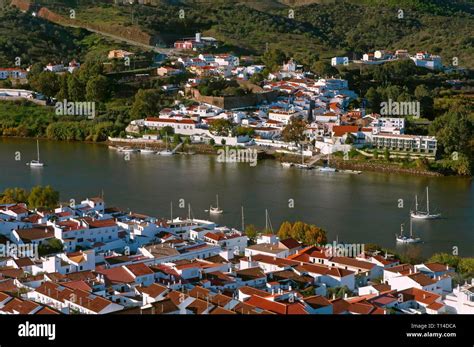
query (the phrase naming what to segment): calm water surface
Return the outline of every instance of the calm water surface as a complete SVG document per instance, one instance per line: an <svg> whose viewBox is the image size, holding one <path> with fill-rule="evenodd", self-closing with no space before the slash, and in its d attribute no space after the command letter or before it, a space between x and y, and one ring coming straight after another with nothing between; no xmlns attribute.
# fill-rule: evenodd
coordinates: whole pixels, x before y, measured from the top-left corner
<svg viewBox="0 0 474 347"><path fill-rule="evenodd" d="M179 198L190 204L195 218L210 218L206 211L219 193L219 204L225 211L223 215L211 218L219 223L239 228L241 224L241 205L245 208L245 222L265 226L265 209L268 209L273 228L277 230L283 220L303 220L317 225L327 230L330 239L338 237L341 242L376 243L393 248L397 247L393 236L399 231L400 223L405 223L407 231L409 223L408 213L413 204L415 193L423 196L425 187L430 186L430 199L433 209L444 214L441 220L413 222L413 231L425 241L418 249L426 256L438 251L451 251L454 246L458 247L461 256L474 256L474 189L471 180L453 177L431 178L396 174L366 173L359 175L341 174L327 174L282 167L274 160L260 160L255 168L243 163L218 163L215 156L197 155L178 155L170 157L132 153L129 161L124 160L124 155L102 145L45 141L40 141L41 159L48 165L39 169L30 169L25 163L36 157L36 141L17 139L0 139L0 189L7 187L19 187L30 188L35 185L51 185L61 192L61 200L78 199L100 195L103 191L108 205L156 216L170 216L170 201L174 202L174 216L187 216L187 208L178 209ZM405 208L398 208L398 199L403 199ZM289 198L294 200L294 208L289 208ZM14 161L17 153L21 154L21 161Z"/></svg>

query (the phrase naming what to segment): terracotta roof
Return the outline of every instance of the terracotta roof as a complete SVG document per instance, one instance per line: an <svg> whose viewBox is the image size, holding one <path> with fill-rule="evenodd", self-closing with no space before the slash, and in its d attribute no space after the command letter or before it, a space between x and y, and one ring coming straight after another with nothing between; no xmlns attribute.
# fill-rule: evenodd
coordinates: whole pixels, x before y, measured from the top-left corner
<svg viewBox="0 0 474 347"><path fill-rule="evenodd" d="M126 270L122 267L116 267L114 268L97 270L97 273L101 274L105 277L106 283L114 284L125 283L134 283L135 281L134 277Z"/></svg>
<svg viewBox="0 0 474 347"><path fill-rule="evenodd" d="M411 288L398 292L403 295L401 296L404 302L412 300L428 305L433 304L433 303L438 301L441 297L441 296L435 293L423 290L416 288Z"/></svg>
<svg viewBox="0 0 474 347"><path fill-rule="evenodd" d="M308 313L304 308L302 304L298 302L292 303L285 303L268 300L257 295L252 295L245 303L279 314L306 314Z"/></svg>
<svg viewBox="0 0 474 347"><path fill-rule="evenodd" d="M54 238L54 232L52 228L53 227L45 227L43 228L37 227L33 228L27 229L20 229L16 230L16 231L21 239L26 242L30 242L32 241L50 238Z"/></svg>
<svg viewBox="0 0 474 347"><path fill-rule="evenodd" d="M163 293L168 290L168 288L164 286L154 283L147 287L138 287L137 289L139 292L147 294L152 297L155 298L162 294Z"/></svg>
<svg viewBox="0 0 474 347"><path fill-rule="evenodd" d="M414 274L407 275L407 276L422 286L426 286L431 285L436 283L436 281L425 275L421 273L412 273Z"/></svg>
<svg viewBox="0 0 474 347"><path fill-rule="evenodd" d="M449 271L449 267L446 265L439 263L425 263L424 265L429 269L434 272L442 272Z"/></svg>
<svg viewBox="0 0 474 347"><path fill-rule="evenodd" d="M279 242L289 249L293 249L301 247L301 244L296 240L292 238L288 238L284 240L282 240Z"/></svg>
<svg viewBox="0 0 474 347"><path fill-rule="evenodd" d="M38 308L40 305L32 301L28 300L23 300L18 298L14 298L8 302L0 311L11 313L24 314L31 314L31 312Z"/></svg>
<svg viewBox="0 0 474 347"><path fill-rule="evenodd" d="M148 266L142 263L135 263L137 264L126 265L125 267L130 271L136 276L139 277L137 276L153 275L154 273Z"/></svg>
<svg viewBox="0 0 474 347"><path fill-rule="evenodd" d="M305 302L310 306L315 309L317 309L323 307L330 306L331 304L331 302L323 296L317 295L318 296L313 296L304 298L304 302Z"/></svg>

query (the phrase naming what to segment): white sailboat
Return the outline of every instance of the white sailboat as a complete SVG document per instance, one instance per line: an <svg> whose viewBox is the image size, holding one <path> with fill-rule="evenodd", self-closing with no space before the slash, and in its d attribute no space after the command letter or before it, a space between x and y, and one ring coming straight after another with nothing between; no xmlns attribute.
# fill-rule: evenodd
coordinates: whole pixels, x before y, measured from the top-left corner
<svg viewBox="0 0 474 347"><path fill-rule="evenodd" d="M281 162L281 165L286 168L292 167L294 164L290 162Z"/></svg>
<svg viewBox="0 0 474 347"><path fill-rule="evenodd" d="M409 244L413 243L417 243L421 242L421 239L417 237L413 237L412 222L411 218L410 221L410 237L403 235L403 223L401 226L400 234L398 235L396 235L396 241L399 243Z"/></svg>
<svg viewBox="0 0 474 347"><path fill-rule="evenodd" d="M159 155L166 156L170 156L174 154L174 152L168 149L168 136L166 133L165 138L166 146L166 150L161 151L160 150Z"/></svg>
<svg viewBox="0 0 474 347"><path fill-rule="evenodd" d="M142 149L140 149L140 153L147 154L153 154L157 152L153 149L149 148L146 146Z"/></svg>
<svg viewBox="0 0 474 347"><path fill-rule="evenodd" d="M333 173L331 172L336 172L336 169L329 166L330 162L330 154L328 153L327 161L327 165L320 168L319 169L320 172L328 172Z"/></svg>
<svg viewBox="0 0 474 347"><path fill-rule="evenodd" d="M304 156L303 145L302 147L301 153L302 155L302 160L301 164L295 164L296 167L302 169L310 170L314 168L312 166L305 163L304 160Z"/></svg>
<svg viewBox="0 0 474 347"><path fill-rule="evenodd" d="M218 194L217 196L216 194L216 207L213 207L211 204L209 211L212 214L222 214L223 212L223 210L219 208Z"/></svg>
<svg viewBox="0 0 474 347"><path fill-rule="evenodd" d="M44 165L45 164L40 161L39 143L39 140L37 140L37 160L32 160L28 163L26 164L29 165L31 167L43 167Z"/></svg>
<svg viewBox="0 0 474 347"><path fill-rule="evenodd" d="M436 219L441 217L441 214L434 214L430 213L429 196L429 189L430 188L426 187L426 211L419 211L418 208L418 199L416 195L415 198L415 211L411 211L410 215L411 215L412 218L425 220L426 219Z"/></svg>

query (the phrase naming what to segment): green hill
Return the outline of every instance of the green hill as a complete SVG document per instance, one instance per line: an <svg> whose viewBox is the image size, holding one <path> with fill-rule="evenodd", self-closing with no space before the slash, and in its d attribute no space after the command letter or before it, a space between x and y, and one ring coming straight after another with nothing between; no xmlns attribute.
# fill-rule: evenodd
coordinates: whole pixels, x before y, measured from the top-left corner
<svg viewBox="0 0 474 347"><path fill-rule="evenodd" d="M67 1L40 0L36 3L63 15L68 15L71 8L76 9L76 16L81 22L140 30L150 35L155 43L170 45L178 38L193 35L198 31L215 37L236 53L261 54L268 48L280 48L306 65L319 58L327 58L337 54L357 54L378 49L407 49L411 52L425 50L441 55L445 64L449 64L456 56L461 66L474 67L474 53L472 32L474 32L474 7L472 1L438 0L282 0L243 1L151 0L152 5L115 5L102 1L84 1ZM179 10L184 10L184 19L179 16ZM294 18L289 18L290 10L294 10ZM403 18L399 18L399 10L403 10Z"/></svg>

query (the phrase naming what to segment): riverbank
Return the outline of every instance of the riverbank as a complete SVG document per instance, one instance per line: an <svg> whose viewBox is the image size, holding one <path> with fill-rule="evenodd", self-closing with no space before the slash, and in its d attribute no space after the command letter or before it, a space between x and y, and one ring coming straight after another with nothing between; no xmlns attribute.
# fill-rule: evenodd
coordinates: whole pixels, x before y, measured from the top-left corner
<svg viewBox="0 0 474 347"><path fill-rule="evenodd" d="M351 159L345 160L335 157L331 157L330 166L340 170L368 171L372 172L395 173L420 176L437 177L444 177L445 175L437 172L426 170L400 167L401 163L387 163L363 162ZM301 156L284 154L274 157L281 162L301 163ZM325 164L324 160L321 160L316 163L321 166Z"/></svg>
<svg viewBox="0 0 474 347"><path fill-rule="evenodd" d="M367 171L374 172L392 173L421 176L434 177L441 177L446 176L439 172L431 171L427 169L411 168L402 167L400 162L394 162L390 163L384 162L379 163L371 161L371 162L354 159L345 160L335 156L331 158L331 166L339 170ZM156 150L161 150L165 148L165 144L161 141L151 140L124 139L122 140L109 140L107 144L115 146L126 146L138 149L146 147ZM260 159L272 159L282 162L301 163L301 156L275 152L268 152L262 149L258 157ZM187 153L206 154L216 154L220 146L216 146L205 144L186 144L181 152ZM320 160L317 164L324 165L324 160Z"/></svg>
<svg viewBox="0 0 474 347"><path fill-rule="evenodd" d="M451 175L445 175L439 172L415 168L407 168L401 167L402 164L397 162L389 163L386 162L380 163L350 159L346 160L333 156L331 159L331 166L341 170L348 170L403 174L408 175L434 177L460 177L471 178L471 176ZM118 139L110 140L100 142L88 141L79 141L83 143L108 146L124 146L138 149L146 147L157 151L166 149L165 143L156 140L136 139ZM185 144L178 153L187 154L204 154L217 155L218 151L222 146L206 144ZM258 159L270 159L282 162L301 163L301 156L274 152L267 152L264 148L259 151ZM0 138L6 138L25 139L25 137L15 136L1 136ZM51 141L64 142L60 140L53 140L41 137L38 139ZM325 164L321 160L316 164L321 165Z"/></svg>

